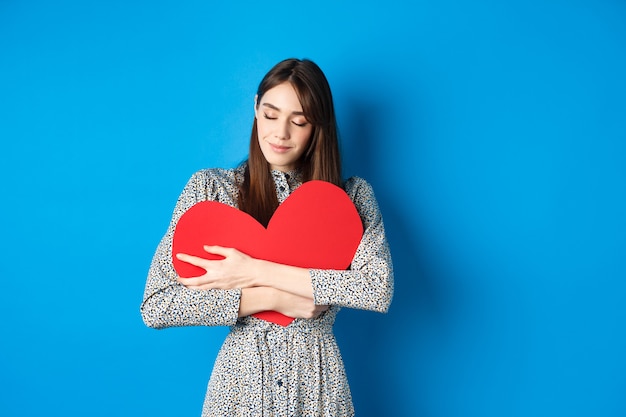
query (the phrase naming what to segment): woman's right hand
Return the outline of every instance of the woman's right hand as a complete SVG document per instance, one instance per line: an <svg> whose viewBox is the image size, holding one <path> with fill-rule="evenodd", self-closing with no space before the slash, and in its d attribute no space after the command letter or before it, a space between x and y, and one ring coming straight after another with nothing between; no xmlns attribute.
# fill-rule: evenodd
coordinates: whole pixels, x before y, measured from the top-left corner
<svg viewBox="0 0 626 417"><path fill-rule="evenodd" d="M288 316L296 318L311 319L316 318L325 311L329 309L329 305L315 305L312 299L282 291L277 291L274 310Z"/></svg>

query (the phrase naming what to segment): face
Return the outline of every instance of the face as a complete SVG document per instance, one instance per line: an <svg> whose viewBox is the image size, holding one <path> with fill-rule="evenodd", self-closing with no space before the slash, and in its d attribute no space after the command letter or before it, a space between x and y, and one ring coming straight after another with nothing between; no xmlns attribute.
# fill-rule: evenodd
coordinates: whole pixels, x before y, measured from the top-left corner
<svg viewBox="0 0 626 417"><path fill-rule="evenodd" d="M285 82L267 91L261 98L259 103L255 97L255 115L257 123L257 131L260 148L271 169L285 172L294 169L305 150L310 139L313 127L304 116L303 111L295 90L290 83Z"/></svg>

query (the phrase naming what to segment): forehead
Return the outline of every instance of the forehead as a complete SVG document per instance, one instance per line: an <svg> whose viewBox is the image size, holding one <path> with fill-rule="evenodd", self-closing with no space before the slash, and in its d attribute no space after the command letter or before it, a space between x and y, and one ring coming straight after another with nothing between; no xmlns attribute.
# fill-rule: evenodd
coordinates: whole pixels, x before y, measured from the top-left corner
<svg viewBox="0 0 626 417"><path fill-rule="evenodd" d="M272 88L265 92L261 99L260 104L282 111L293 112L302 112L302 107L294 87L287 81Z"/></svg>

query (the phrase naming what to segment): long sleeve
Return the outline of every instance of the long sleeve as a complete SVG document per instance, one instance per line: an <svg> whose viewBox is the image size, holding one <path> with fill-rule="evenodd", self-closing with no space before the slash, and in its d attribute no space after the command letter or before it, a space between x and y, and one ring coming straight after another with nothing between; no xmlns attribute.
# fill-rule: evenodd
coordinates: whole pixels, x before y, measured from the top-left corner
<svg viewBox="0 0 626 417"><path fill-rule="evenodd" d="M172 263L172 240L176 224L184 212L199 201L212 200L234 205L234 187L233 172L224 170L204 170L194 174L184 188L176 204L169 227L156 250L148 274L141 310L142 318L147 326L157 328L203 325L207 326L234 325L237 319L241 293L239 289L227 290L191 290L177 282L177 276Z"/></svg>
<svg viewBox="0 0 626 417"><path fill-rule="evenodd" d="M372 187L364 180L354 176L346 184L346 191L356 206L364 226L364 233L349 270L343 271L314 269L310 271L314 295L314 302L318 305L331 305L384 312L388 311L393 295L393 270L391 256L385 233L383 221Z"/></svg>

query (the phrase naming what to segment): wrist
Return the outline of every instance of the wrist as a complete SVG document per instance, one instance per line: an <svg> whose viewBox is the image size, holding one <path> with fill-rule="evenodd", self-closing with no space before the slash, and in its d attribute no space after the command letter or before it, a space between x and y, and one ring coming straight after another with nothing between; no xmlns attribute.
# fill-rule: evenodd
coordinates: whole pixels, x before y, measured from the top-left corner
<svg viewBox="0 0 626 417"><path fill-rule="evenodd" d="M268 309L271 310L279 311L281 304L281 291L279 291L273 288L269 287L262 287L266 289L266 296L268 301L269 307Z"/></svg>
<svg viewBox="0 0 626 417"><path fill-rule="evenodd" d="M277 299L279 291L266 287L254 287L250 288L243 288L241 292L239 311L239 317L248 316L262 311L275 310L279 303Z"/></svg>
<svg viewBox="0 0 626 417"><path fill-rule="evenodd" d="M251 286L258 287L269 287L268 283L267 283L265 278L267 275L265 272L268 262L264 260L260 259L255 259L252 265L251 274Z"/></svg>

